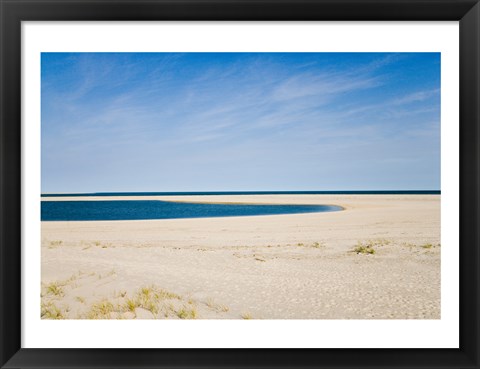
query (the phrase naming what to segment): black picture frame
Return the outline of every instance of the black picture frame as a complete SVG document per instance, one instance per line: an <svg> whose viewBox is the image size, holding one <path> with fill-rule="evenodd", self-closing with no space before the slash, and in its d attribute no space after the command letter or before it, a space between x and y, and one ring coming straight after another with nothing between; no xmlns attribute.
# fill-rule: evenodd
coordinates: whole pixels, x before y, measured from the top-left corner
<svg viewBox="0 0 480 369"><path fill-rule="evenodd" d="M0 343L0 364L2 368L223 368L473 368L480 368L479 343L480 331L479 306L479 184L480 132L479 128L480 84L480 6L476 0L214 0L127 0L123 1L93 0L0 0L1 26L1 39L0 44L1 62L0 181L0 260L1 264ZM340 21L459 21L460 27L460 290L460 349L452 349L35 349L21 348L21 184L21 21L105 21L196 20L306 21L317 20Z"/></svg>

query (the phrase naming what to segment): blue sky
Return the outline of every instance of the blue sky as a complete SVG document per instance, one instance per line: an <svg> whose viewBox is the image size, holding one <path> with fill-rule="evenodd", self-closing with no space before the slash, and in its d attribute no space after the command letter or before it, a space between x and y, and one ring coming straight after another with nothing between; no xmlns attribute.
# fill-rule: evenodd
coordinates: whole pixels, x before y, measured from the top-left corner
<svg viewBox="0 0 480 369"><path fill-rule="evenodd" d="M42 192L166 191L345 190L379 190L440 189L440 53L42 53L41 135Z"/></svg>

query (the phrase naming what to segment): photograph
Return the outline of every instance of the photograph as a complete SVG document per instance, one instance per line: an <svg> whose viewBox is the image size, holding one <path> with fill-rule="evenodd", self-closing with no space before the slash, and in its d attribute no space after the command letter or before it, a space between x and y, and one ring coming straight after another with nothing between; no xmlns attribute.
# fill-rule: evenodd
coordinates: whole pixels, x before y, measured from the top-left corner
<svg viewBox="0 0 480 369"><path fill-rule="evenodd" d="M284 320L307 319L343 320L384 319L440 320L441 312L441 52L41 52L41 215L41 319L189 319Z"/></svg>

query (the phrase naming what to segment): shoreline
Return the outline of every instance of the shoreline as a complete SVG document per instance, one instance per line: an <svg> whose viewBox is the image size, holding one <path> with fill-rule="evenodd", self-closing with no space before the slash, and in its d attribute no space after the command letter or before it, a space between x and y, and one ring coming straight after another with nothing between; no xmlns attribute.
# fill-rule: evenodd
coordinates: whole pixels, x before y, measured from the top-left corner
<svg viewBox="0 0 480 369"><path fill-rule="evenodd" d="M398 199L411 201L421 198L429 198L440 199L442 195L436 194L401 194L387 195L383 194L379 195L364 194L360 195L345 195L341 194L337 195L321 194L317 195L303 194L299 195L280 194L267 195L192 195L170 196L99 196L51 197L41 198L41 202L62 201L122 201L139 200L172 202L183 203L221 204L232 205L314 205L337 206L342 208L343 211L351 208L350 204L365 203L365 200L374 200L377 202L383 198L387 200ZM295 197L295 201L292 201L292 197ZM246 196L249 200L245 201Z"/></svg>
<svg viewBox="0 0 480 369"><path fill-rule="evenodd" d="M169 199L147 197L137 198L116 196L112 198L104 197L96 197L91 199L86 197L58 197L53 200L40 200L43 202L50 202L73 201L159 201L177 203L184 203L207 204L230 205L277 205L279 206L286 205L292 206L311 205L333 206L340 207L342 211L346 208L336 204L314 203L288 203L288 204L276 202L254 202L232 201L200 201L196 199L193 201L189 200Z"/></svg>

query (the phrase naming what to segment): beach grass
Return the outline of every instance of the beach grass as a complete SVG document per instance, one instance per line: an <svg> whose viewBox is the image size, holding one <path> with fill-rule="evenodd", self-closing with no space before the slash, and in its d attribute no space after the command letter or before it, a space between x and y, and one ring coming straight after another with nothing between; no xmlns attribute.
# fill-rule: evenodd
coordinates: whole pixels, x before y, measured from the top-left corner
<svg viewBox="0 0 480 369"><path fill-rule="evenodd" d="M420 246L425 249L429 249L435 246L432 245L434 244L428 243L424 244Z"/></svg>
<svg viewBox="0 0 480 369"><path fill-rule="evenodd" d="M198 317L198 313L196 309L195 308L191 308L184 306L175 312L178 318L183 319L195 319Z"/></svg>
<svg viewBox="0 0 480 369"><path fill-rule="evenodd" d="M65 294L63 286L58 282L50 282L46 287L46 292L47 294L56 296L61 297Z"/></svg>
<svg viewBox="0 0 480 369"><path fill-rule="evenodd" d="M57 306L53 302L50 302L46 303L42 303L41 306L41 318L44 319L52 319L57 320L66 318L65 317L63 311Z"/></svg>

